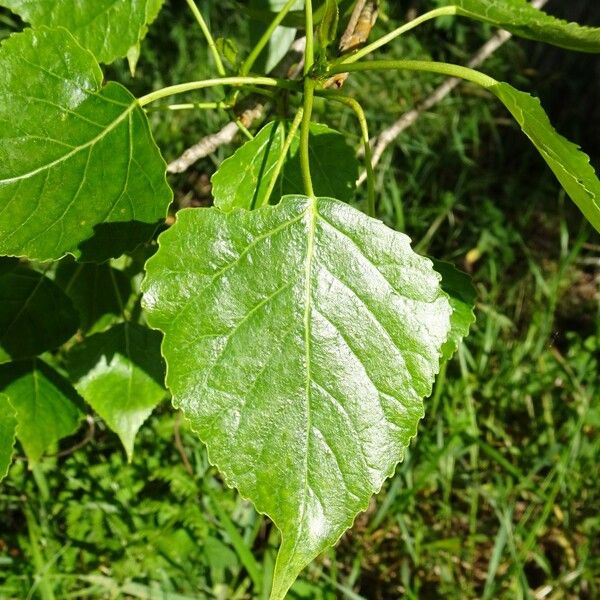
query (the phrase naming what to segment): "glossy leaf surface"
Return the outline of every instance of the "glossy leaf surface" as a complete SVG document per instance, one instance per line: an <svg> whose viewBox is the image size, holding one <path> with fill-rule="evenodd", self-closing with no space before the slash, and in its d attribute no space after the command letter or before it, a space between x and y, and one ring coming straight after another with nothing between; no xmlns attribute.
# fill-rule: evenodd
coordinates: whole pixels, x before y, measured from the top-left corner
<svg viewBox="0 0 600 600"><path fill-rule="evenodd" d="M433 260L433 267L442 277L441 287L447 295L452 311L450 322L450 331L447 340L442 347L442 360L449 360L455 354L463 338L467 337L471 327L475 321L474 309L476 297L476 291L468 274L457 269L451 264L443 261Z"/></svg>
<svg viewBox="0 0 600 600"><path fill-rule="evenodd" d="M145 35L149 24L156 18L164 0L0 0L0 5L9 8L34 27L48 26L53 27L63 27L70 31L81 45L92 52L99 62L110 63L117 58L126 56L131 47L137 45Z"/></svg>
<svg viewBox="0 0 600 600"><path fill-rule="evenodd" d="M164 218L172 195L165 179L166 166L152 138L144 112L130 93L115 82L102 87L102 73L93 56L79 46L67 31L45 29L27 30L5 40L0 48L0 184L0 253L43 260L60 258L68 253L90 260L100 260L119 255L151 237L158 223Z"/></svg>
<svg viewBox="0 0 600 600"><path fill-rule="evenodd" d="M16 431L17 423L15 410L11 404L7 395L0 393L0 481L5 477L11 464L16 436Z"/></svg>
<svg viewBox="0 0 600 600"><path fill-rule="evenodd" d="M280 121L275 121L262 128L253 140L247 142L230 157L223 162L212 177L214 204L222 210L227 211L237 208L251 209L260 207L266 203L266 195L278 159L283 149L286 135L286 124ZM359 165L353 149L347 144L343 135L324 125L313 123L311 127L310 142L310 155L313 168L313 185L317 196L335 197L349 202L354 196ZM295 134L288 157L270 200L275 204L283 195L300 193L303 188L299 158L299 134Z"/></svg>
<svg viewBox="0 0 600 600"><path fill-rule="evenodd" d="M488 87L504 104L536 147L567 193L594 227L600 232L600 181L589 161L589 157L580 151L579 147L556 132L546 114L538 99L518 90L504 82Z"/></svg>
<svg viewBox="0 0 600 600"><path fill-rule="evenodd" d="M559 19L533 7L527 0L446 0L446 4L456 6L458 14L489 23L505 29L519 36L555 45L568 49L586 52L600 52L600 28L583 26Z"/></svg>
<svg viewBox="0 0 600 600"><path fill-rule="evenodd" d="M439 366L440 348L448 336L450 307L430 262L412 252L408 238L345 204L333 199L287 196L275 207L225 213L215 209L180 210L176 224L161 236L159 252L148 261L143 298L151 325L166 332L162 349L168 365L167 383L175 406L182 409L228 482L253 501L259 511L271 516L283 535L275 572L272 598L280 600L306 564L337 540L395 469L423 414L423 397L428 395Z"/></svg>
<svg viewBox="0 0 600 600"><path fill-rule="evenodd" d="M45 351L55 349L74 335L78 328L79 320L78 315L71 301L55 283L40 273L25 267L16 267L0 276L0 363L37 356Z"/></svg>
<svg viewBox="0 0 600 600"><path fill-rule="evenodd" d="M78 428L82 417L81 402L71 384L53 369L40 360L31 360L0 365L0 392L8 397L17 414L17 436L31 464L37 463L44 453L61 439L74 433Z"/></svg>
<svg viewBox="0 0 600 600"><path fill-rule="evenodd" d="M159 333L135 324L123 323L103 332L91 336L73 349L68 356L68 370L77 390L85 400L120 438L130 461L133 455L134 441L139 429L155 407L167 395L164 386L164 363L160 353L161 337Z"/></svg>

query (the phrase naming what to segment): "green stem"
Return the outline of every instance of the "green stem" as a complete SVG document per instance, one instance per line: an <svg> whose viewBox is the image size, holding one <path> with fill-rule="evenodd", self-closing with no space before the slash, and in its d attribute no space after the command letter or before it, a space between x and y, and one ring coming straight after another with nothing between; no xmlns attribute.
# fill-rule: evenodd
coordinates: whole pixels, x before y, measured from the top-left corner
<svg viewBox="0 0 600 600"><path fill-rule="evenodd" d="M301 107L290 126L289 131L284 142L284 144L270 180L269 185L265 193L261 206L267 205L268 204L284 164L295 135L303 119L304 110Z"/></svg>
<svg viewBox="0 0 600 600"><path fill-rule="evenodd" d="M204 18L193 0L185 0L195 17L207 41L209 49L213 57L218 74L222 77L226 76L226 72L217 48L215 42Z"/></svg>
<svg viewBox="0 0 600 600"><path fill-rule="evenodd" d="M304 74L305 76L309 74L314 64L314 28L313 19L312 0L305 0L305 28L306 38L305 55Z"/></svg>
<svg viewBox="0 0 600 600"><path fill-rule="evenodd" d="M300 161L302 178L306 195L315 198L310 169L309 143L310 131L310 126L314 101L315 81L306 76L304 83L303 113L300 138Z"/></svg>
<svg viewBox="0 0 600 600"><path fill-rule="evenodd" d="M370 139L367 120L363 109L360 103L353 98L333 92L324 91L320 93L325 97L341 103L349 107L354 111L360 126L365 158L365 165L367 176L367 211L369 216L376 217L375 194L375 179L372 161L372 152L369 140Z"/></svg>
<svg viewBox="0 0 600 600"><path fill-rule="evenodd" d="M488 88L497 84L498 82L492 78L478 71L458 65L448 63L429 61L397 60L382 60L378 61L371 61L352 64L334 65L327 72L332 75L340 73L379 70L404 70L430 72L463 79Z"/></svg>
<svg viewBox="0 0 600 600"><path fill-rule="evenodd" d="M227 109L231 108L231 104L221 101L217 101L215 102L205 102L187 103L163 105L156 106L145 109L147 112L170 111L195 110Z"/></svg>
<svg viewBox="0 0 600 600"><path fill-rule="evenodd" d="M297 0L288 0L273 20L265 31L244 62L240 70L240 75L246 75L249 73L262 51L268 43L274 31L278 27L295 4Z"/></svg>
<svg viewBox="0 0 600 600"><path fill-rule="evenodd" d="M297 85L293 82L269 77L223 77L174 85L152 92L138 99L139 104L143 106L160 99L174 95L191 91L224 85L236 86L253 85L259 85L291 89L296 89Z"/></svg>
<svg viewBox="0 0 600 600"><path fill-rule="evenodd" d="M336 60L333 64L349 64L355 62L396 38L429 20L442 16L448 16L455 15L457 11L457 6L445 6L428 12L401 26L377 40L354 53Z"/></svg>

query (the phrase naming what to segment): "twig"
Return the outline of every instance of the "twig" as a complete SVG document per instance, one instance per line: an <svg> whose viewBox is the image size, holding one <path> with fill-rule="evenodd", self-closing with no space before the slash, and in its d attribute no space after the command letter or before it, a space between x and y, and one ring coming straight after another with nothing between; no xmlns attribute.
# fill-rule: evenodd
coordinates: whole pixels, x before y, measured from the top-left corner
<svg viewBox="0 0 600 600"><path fill-rule="evenodd" d="M387 147L402 133L416 122L423 113L429 110L451 93L463 80L455 78L449 78L440 85L427 97L411 110L407 112L394 123L371 140L371 145L373 149L373 158L372 162L373 168L379 163ZM502 29L486 42L472 57L466 65L471 68L478 67L511 38L512 34ZM549 0L533 0L531 4L536 8L542 8ZM357 183L362 184L366 179L366 172L362 172Z"/></svg>

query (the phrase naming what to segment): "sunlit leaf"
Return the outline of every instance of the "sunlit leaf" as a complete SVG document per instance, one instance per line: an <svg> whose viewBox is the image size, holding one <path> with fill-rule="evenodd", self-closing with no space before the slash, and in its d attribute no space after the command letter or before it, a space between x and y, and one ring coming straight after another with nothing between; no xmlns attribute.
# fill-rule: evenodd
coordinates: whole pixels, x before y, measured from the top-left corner
<svg viewBox="0 0 600 600"><path fill-rule="evenodd" d="M11 464L16 436L16 429L17 425L16 412L11 404L7 395L0 393L0 481L5 477Z"/></svg>
<svg viewBox="0 0 600 600"><path fill-rule="evenodd" d="M143 293L150 324L166 333L162 349L168 365L167 381L176 408L181 408L226 479L274 521L283 535L274 577L272 599L281 600L299 572L320 553L335 542L394 471L423 414L423 397L428 396L439 366L440 350L448 335L451 309L430 262L412 252L408 238L336 199L287 196L275 207L225 213L215 209L180 210L176 224L161 236L159 252L148 261Z"/></svg>

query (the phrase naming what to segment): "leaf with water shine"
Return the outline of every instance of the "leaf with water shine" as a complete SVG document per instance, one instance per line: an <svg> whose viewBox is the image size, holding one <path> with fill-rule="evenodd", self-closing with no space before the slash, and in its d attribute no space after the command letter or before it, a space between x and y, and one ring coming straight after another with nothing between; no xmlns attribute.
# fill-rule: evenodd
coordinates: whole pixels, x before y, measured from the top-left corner
<svg viewBox="0 0 600 600"><path fill-rule="evenodd" d="M432 259L433 267L442 277L441 287L447 295L452 311L450 322L450 331L447 340L442 347L442 360L449 360L454 355L463 339L468 336L471 327L475 321L474 309L476 297L476 291L469 276L449 263Z"/></svg>
<svg viewBox="0 0 600 600"><path fill-rule="evenodd" d="M129 460L132 459L135 439L137 432L156 406L167 395L163 386L164 376L164 363L160 353L161 337L159 333L133 323L124 323L115 326L105 332L93 335L73 348L67 357L67 368L77 390L86 401L121 439Z"/></svg>
<svg viewBox="0 0 600 600"><path fill-rule="evenodd" d="M595 53L600 52L600 28L583 26L556 18L534 7L526 0L446 0L445 4L456 7L456 14L468 17L500 27L509 31L518 36L551 44L572 50Z"/></svg>
<svg viewBox="0 0 600 600"><path fill-rule="evenodd" d="M287 196L277 206L224 213L217 209L180 210L176 224L160 237L158 252L148 261L143 290L149 324L165 333L162 350L168 365L167 380L175 407L182 409L208 450L210 458L227 480L275 522L283 537L275 571L272 598L281 600L300 571L315 557L336 542L396 468L423 415L423 398L429 394L440 362L440 350L448 335L451 309L430 261L413 253L408 238L336 199Z"/></svg>
<svg viewBox="0 0 600 600"><path fill-rule="evenodd" d="M144 111L132 95L119 84L110 83L102 88L102 73L94 57L80 46L67 31L42 28L13 35L0 45L0 193L0 254L43 260L57 259L69 253L87 260L102 260L119 255L151 237L159 223L164 219L172 194L165 180L166 166L152 138Z"/></svg>
<svg viewBox="0 0 600 600"><path fill-rule="evenodd" d="M81 400L69 382L43 361L37 360L23 361L0 365L0 393L6 395L17 414L17 436L32 466L37 463L44 453L56 444L59 440L72 434L78 429L82 417Z"/></svg>
<svg viewBox="0 0 600 600"><path fill-rule="evenodd" d="M235 208L255 209L267 202L266 195L277 162L283 150L286 134L286 122L274 121L262 128L253 139L245 143L230 157L223 162L212 177L214 204L222 210L229 211ZM309 151L312 167L313 187L317 196L334 197L344 201L350 201L354 195L359 166L354 150L347 144L344 135L322 124L312 123L310 129ZM275 204L283 195L300 193L303 189L299 153L299 133L296 133L291 145L288 157L270 199Z"/></svg>
<svg viewBox="0 0 600 600"><path fill-rule="evenodd" d="M137 45L146 34L148 27L158 14L165 0L0 0L0 5L8 8L34 27L48 26L54 28L65 27L83 47L91 51L100 63L111 63L117 58L126 56L131 47Z"/></svg>
<svg viewBox="0 0 600 600"><path fill-rule="evenodd" d="M589 161L589 157L580 151L579 147L556 132L538 99L516 89L505 82L486 87L501 100L519 124L523 131L536 147L565 190L591 224L600 232L600 181Z"/></svg>
<svg viewBox="0 0 600 600"><path fill-rule="evenodd" d="M19 266L0 275L0 363L34 357L46 351L54 349L64 343L76 333L79 323L79 317L71 301L55 283L45 276L31 269Z"/></svg>
<svg viewBox="0 0 600 600"><path fill-rule="evenodd" d="M16 413L8 398L5 394L0 393L0 481L7 475L12 459L16 434L17 422L16 417Z"/></svg>

